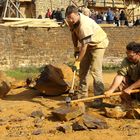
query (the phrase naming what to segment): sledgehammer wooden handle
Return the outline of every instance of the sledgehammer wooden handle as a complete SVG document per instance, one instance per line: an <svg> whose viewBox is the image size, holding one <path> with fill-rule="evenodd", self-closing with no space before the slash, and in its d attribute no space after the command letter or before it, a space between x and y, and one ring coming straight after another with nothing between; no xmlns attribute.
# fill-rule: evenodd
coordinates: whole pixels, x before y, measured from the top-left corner
<svg viewBox="0 0 140 140"><path fill-rule="evenodd" d="M71 103L84 102L85 102L96 99L105 98L109 98L104 95L100 95L98 96L90 97L76 100L72 100ZM111 94L109 95L111 96L115 96L120 95L123 93L121 92L116 92ZM140 92L140 89L134 89L136 90L132 90L131 93L135 93Z"/></svg>

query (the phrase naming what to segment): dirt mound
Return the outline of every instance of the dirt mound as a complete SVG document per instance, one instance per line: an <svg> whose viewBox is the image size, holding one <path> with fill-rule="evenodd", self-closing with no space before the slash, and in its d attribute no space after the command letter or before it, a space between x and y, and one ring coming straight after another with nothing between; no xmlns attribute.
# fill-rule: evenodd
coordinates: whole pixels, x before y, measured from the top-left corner
<svg viewBox="0 0 140 140"><path fill-rule="evenodd" d="M72 78L73 77L73 73L70 67L64 64L59 64L54 66L52 65L47 65L44 69L39 76L36 81L36 85L33 87L38 90L42 93L46 95L51 95L49 96L56 95L60 95L68 91L71 84Z"/></svg>

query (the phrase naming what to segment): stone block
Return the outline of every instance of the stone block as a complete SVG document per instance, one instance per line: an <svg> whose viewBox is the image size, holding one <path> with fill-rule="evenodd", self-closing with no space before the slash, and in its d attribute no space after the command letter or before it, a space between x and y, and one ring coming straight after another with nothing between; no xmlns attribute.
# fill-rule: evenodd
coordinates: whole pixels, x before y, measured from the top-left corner
<svg viewBox="0 0 140 140"><path fill-rule="evenodd" d="M126 115L126 111L125 111L120 107L118 106L114 108L109 108L105 107L105 115L110 118L122 118Z"/></svg>
<svg viewBox="0 0 140 140"><path fill-rule="evenodd" d="M74 121L72 125L73 129L73 130L77 131L78 130L82 130L97 129L104 129L108 128L108 126L106 122L103 118L103 117L96 113L88 111L89 112L87 112Z"/></svg>
<svg viewBox="0 0 140 140"><path fill-rule="evenodd" d="M38 77L35 82L36 82L35 86L33 87L42 93L46 95L51 95L49 96L56 95L60 95L66 92L68 92L69 89L72 81L73 75L72 69L68 66L64 64L58 63L60 64L54 65L46 65L44 69Z"/></svg>
<svg viewBox="0 0 140 140"><path fill-rule="evenodd" d="M74 119L83 114L84 114L85 110L85 106L84 103L80 102L82 103L74 104L71 106L61 106L61 107L57 109L52 112L53 116L58 118L62 121L68 121Z"/></svg>

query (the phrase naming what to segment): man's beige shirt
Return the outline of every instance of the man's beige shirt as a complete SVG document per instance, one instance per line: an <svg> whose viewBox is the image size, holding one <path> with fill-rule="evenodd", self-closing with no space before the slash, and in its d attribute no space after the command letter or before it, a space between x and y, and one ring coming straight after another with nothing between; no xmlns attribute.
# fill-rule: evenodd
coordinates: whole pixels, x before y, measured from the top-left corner
<svg viewBox="0 0 140 140"><path fill-rule="evenodd" d="M94 46L98 47L98 44L102 42L106 39L107 39L107 35L106 34L100 26L92 19L82 14L80 14L80 23L77 27L73 29L72 33L74 36L73 35L73 40L74 44L76 44L75 41L79 40L80 43L84 43L84 39L88 38L89 37L90 37L90 41L88 41L88 43L90 46ZM108 46L102 45L102 48L104 48Z"/></svg>

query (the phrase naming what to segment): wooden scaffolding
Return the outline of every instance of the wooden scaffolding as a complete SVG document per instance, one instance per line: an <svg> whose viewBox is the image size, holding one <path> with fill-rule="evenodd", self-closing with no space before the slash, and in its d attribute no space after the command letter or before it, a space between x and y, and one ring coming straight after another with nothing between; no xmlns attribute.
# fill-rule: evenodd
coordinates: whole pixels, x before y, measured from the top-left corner
<svg viewBox="0 0 140 140"><path fill-rule="evenodd" d="M20 17L24 18L24 16L19 9L20 5L20 4L19 0L6 0L4 4L4 8L3 15L2 14L3 18L10 17L20 18Z"/></svg>

